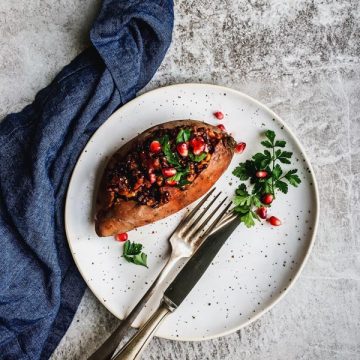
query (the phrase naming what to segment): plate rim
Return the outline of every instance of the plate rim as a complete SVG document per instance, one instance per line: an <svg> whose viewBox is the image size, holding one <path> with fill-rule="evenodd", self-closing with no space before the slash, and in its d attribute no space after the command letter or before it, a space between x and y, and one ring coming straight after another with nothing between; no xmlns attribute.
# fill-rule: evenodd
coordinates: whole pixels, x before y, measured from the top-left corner
<svg viewBox="0 0 360 360"><path fill-rule="evenodd" d="M168 340L183 341L204 341L226 336L231 334L251 324L279 303L292 288L299 278L307 262L313 248L318 228L320 212L320 201L318 185L312 165L302 145L296 136L283 119L267 106L254 98L238 90L224 86L206 83L179 83L159 87L145 92L123 105L109 116L104 122L93 134L89 139L79 155L73 168L67 188L64 211L64 222L66 238L68 243L73 260L79 272L87 286L102 305L113 315L123 321L123 319L114 314L103 300L101 296L98 296L95 290L86 279L73 253L73 249L71 245L67 219L67 213L69 205L69 191L73 182L74 175L79 165L79 160L82 156L87 146L93 139L104 125L125 108L141 98L149 95L155 92L170 88L198 87L215 89L234 93L252 102L262 109L269 113L275 120L283 126L285 130L289 133L296 145L300 150L305 160L309 167L310 173L315 195L315 221L310 241L300 265L295 273L292 280L285 290L280 294L262 310L241 325L230 328L215 335L204 336L200 338L196 337L188 337L157 336Z"/></svg>

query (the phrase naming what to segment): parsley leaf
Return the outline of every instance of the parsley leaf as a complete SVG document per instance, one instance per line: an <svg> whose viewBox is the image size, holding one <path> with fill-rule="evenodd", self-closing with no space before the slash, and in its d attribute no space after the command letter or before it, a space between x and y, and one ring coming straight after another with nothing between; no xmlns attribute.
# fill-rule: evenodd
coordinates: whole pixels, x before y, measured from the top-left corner
<svg viewBox="0 0 360 360"><path fill-rule="evenodd" d="M274 167L273 172L272 170L272 175L275 179L279 179L282 174L282 170L279 164L276 164Z"/></svg>
<svg viewBox="0 0 360 360"><path fill-rule="evenodd" d="M179 169L176 174L168 179L170 181L174 181L179 182L186 177L189 173L190 171L188 166L187 168L183 169Z"/></svg>
<svg viewBox="0 0 360 360"><path fill-rule="evenodd" d="M160 139L161 146L164 153L168 162L173 165L178 166L180 166L179 159L177 154L172 152L170 146L169 137L167 134Z"/></svg>
<svg viewBox="0 0 360 360"><path fill-rule="evenodd" d="M261 144L266 147L268 148L272 148L273 146L271 142L267 140L263 141L262 140Z"/></svg>
<svg viewBox="0 0 360 360"><path fill-rule="evenodd" d="M280 147L284 148L286 145L286 141L282 140L277 140L275 143L275 147Z"/></svg>
<svg viewBox="0 0 360 360"><path fill-rule="evenodd" d="M273 145L275 137L276 136L274 131L270 130L267 130L265 133L265 135L270 141L272 145Z"/></svg>
<svg viewBox="0 0 360 360"><path fill-rule="evenodd" d="M191 153L189 153L189 156L191 160L196 162L200 162L206 158L207 154L208 153L204 152L199 155L195 155Z"/></svg>
<svg viewBox="0 0 360 360"><path fill-rule="evenodd" d="M238 188L237 188L235 192L237 196L238 195L241 196L245 195L248 196L249 194L248 192L245 184L240 184Z"/></svg>
<svg viewBox="0 0 360 360"><path fill-rule="evenodd" d="M123 249L123 254L122 256L129 262L139 265L147 267L147 255L143 252L142 251L143 245L139 243L132 242L128 240L128 241L125 242Z"/></svg>
<svg viewBox="0 0 360 360"><path fill-rule="evenodd" d="M236 194L233 200L235 206L234 211L240 214L240 221L244 223L246 227L250 227L255 224L254 219L258 219L257 215L251 210L255 206L260 206L261 204L257 194L249 194L245 184L241 184L236 190Z"/></svg>
<svg viewBox="0 0 360 360"><path fill-rule="evenodd" d="M252 157L255 162L257 169L262 169L267 167L271 162L271 156L270 152L258 153L256 154Z"/></svg>
<svg viewBox="0 0 360 360"><path fill-rule="evenodd" d="M280 162L287 164L291 164L291 161L289 160L292 156L292 152L283 151L283 153L282 151L278 158Z"/></svg>
<svg viewBox="0 0 360 360"><path fill-rule="evenodd" d="M178 134L176 139L176 143L186 142L190 140L191 134L191 130L189 129L181 129Z"/></svg>
<svg viewBox="0 0 360 360"><path fill-rule="evenodd" d="M179 181L179 184L177 184L181 187L185 186L192 183L185 178L181 178Z"/></svg>
<svg viewBox="0 0 360 360"><path fill-rule="evenodd" d="M301 182L301 180L298 175L295 175L297 171L297 169L292 170L288 171L284 177L287 179L292 186L297 187Z"/></svg>
<svg viewBox="0 0 360 360"><path fill-rule="evenodd" d="M275 183L275 187L285 194L288 192L288 185L284 182L280 180L277 180Z"/></svg>
<svg viewBox="0 0 360 360"><path fill-rule="evenodd" d="M244 162L246 163L240 163L233 171L233 175L237 177L241 180L243 181L247 180L254 175L257 169L256 170L255 162L252 160L248 160Z"/></svg>
<svg viewBox="0 0 360 360"><path fill-rule="evenodd" d="M249 228L255 225L254 216L254 212L250 211L244 215L240 217L241 222L248 228Z"/></svg>

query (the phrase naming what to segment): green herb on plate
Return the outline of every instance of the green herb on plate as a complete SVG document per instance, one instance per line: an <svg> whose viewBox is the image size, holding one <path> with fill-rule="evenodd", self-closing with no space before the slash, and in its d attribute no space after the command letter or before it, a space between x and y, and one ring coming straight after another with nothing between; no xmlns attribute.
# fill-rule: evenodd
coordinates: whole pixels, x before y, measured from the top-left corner
<svg viewBox="0 0 360 360"><path fill-rule="evenodd" d="M123 256L127 261L136 264L134 265L139 265L147 267L147 256L143 251L142 253L143 245L139 243L132 242L128 240L124 243L123 252Z"/></svg>
<svg viewBox="0 0 360 360"><path fill-rule="evenodd" d="M288 184L296 187L302 182L297 173L298 169L284 170L280 164L291 164L292 152L284 150L287 141L281 140L276 140L276 136L275 132L268 129L265 133L266 140L260 142L266 149L262 152L256 153L251 159L239 164L232 173L242 181L250 180L250 184L251 192L249 193L246 185L242 182L235 192L235 196L233 201L235 206L234 210L239 214L241 222L247 227L251 227L255 225L255 220L266 219L267 209L276 197L276 191L282 191L285 195L288 191Z"/></svg>

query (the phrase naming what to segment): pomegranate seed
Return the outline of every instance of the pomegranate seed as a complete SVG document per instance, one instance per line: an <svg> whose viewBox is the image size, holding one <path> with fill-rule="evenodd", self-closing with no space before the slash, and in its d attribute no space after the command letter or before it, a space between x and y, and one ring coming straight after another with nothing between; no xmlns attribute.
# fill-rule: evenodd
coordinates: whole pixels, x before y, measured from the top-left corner
<svg viewBox="0 0 360 360"><path fill-rule="evenodd" d="M222 124L220 124L216 126L221 130L221 131L226 132L225 126Z"/></svg>
<svg viewBox="0 0 360 360"><path fill-rule="evenodd" d="M189 156L188 155L188 147L186 143L182 142L177 145L177 150L179 154L183 157Z"/></svg>
<svg viewBox="0 0 360 360"><path fill-rule="evenodd" d="M204 151L205 147L205 142L203 138L201 137L196 137L190 140L190 144L193 150L193 152L195 155L199 155Z"/></svg>
<svg viewBox="0 0 360 360"><path fill-rule="evenodd" d="M174 186L177 185L177 181L173 180L166 180L165 183L170 186Z"/></svg>
<svg viewBox="0 0 360 360"><path fill-rule="evenodd" d="M220 111L216 111L218 112L214 112L214 114L213 114L218 120L222 120L224 118L224 114Z"/></svg>
<svg viewBox="0 0 360 360"><path fill-rule="evenodd" d="M239 154L240 154L244 151L246 147L246 143L242 142L238 143L235 147L235 152Z"/></svg>
<svg viewBox="0 0 360 360"><path fill-rule="evenodd" d="M265 219L266 219L267 215L267 208L265 207L259 207L257 210L257 214L258 214L260 218Z"/></svg>
<svg viewBox="0 0 360 360"><path fill-rule="evenodd" d="M156 181L156 175L154 173L150 173L152 174L149 174L149 179L151 184L155 183Z"/></svg>
<svg viewBox="0 0 360 360"><path fill-rule="evenodd" d="M150 151L153 153L157 153L161 151L161 145L159 141L154 140L154 141L151 142L150 147Z"/></svg>
<svg viewBox="0 0 360 360"><path fill-rule="evenodd" d="M174 176L177 172L175 168L163 168L162 170L162 174L166 177L170 177Z"/></svg>
<svg viewBox="0 0 360 360"><path fill-rule="evenodd" d="M259 170L261 171L257 171L255 175L257 178L263 178L267 177L268 174L267 171L263 170Z"/></svg>
<svg viewBox="0 0 360 360"><path fill-rule="evenodd" d="M267 205L271 204L273 200L273 195L271 194L264 194L262 198L262 203L266 204Z"/></svg>
<svg viewBox="0 0 360 360"><path fill-rule="evenodd" d="M271 225L276 226L280 226L282 224L281 220L274 216L271 216L268 220Z"/></svg>
<svg viewBox="0 0 360 360"><path fill-rule="evenodd" d="M126 233L120 233L116 235L116 240L122 242L127 241L128 239L128 234Z"/></svg>

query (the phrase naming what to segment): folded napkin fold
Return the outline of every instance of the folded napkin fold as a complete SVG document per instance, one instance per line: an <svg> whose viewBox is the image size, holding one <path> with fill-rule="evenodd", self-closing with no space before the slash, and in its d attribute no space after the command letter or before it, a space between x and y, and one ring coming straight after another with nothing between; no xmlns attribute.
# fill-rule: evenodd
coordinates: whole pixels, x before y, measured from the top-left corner
<svg viewBox="0 0 360 360"><path fill-rule="evenodd" d="M38 93L33 103L18 113L8 115L0 124L0 358L5 359L48 359L69 326L85 289L85 285L75 266L68 248L64 228L64 204L69 178L80 152L96 129L120 106L131 99L151 78L160 64L170 43L173 24L173 0L105 0L90 33L92 45L61 71L50 85Z"/></svg>

